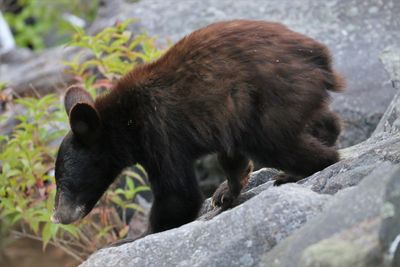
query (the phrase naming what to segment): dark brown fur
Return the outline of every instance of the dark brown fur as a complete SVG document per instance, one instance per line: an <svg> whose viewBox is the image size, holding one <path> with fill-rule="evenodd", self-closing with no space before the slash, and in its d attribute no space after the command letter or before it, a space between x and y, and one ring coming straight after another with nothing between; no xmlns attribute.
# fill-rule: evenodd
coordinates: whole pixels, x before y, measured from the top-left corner
<svg viewBox="0 0 400 267"><path fill-rule="evenodd" d="M122 103L117 106L125 111L116 113L129 115L122 121L133 120L142 138L134 140L137 146L143 146L143 163L152 175L150 179L155 188L162 186L162 190L171 191L173 199L187 190L197 190L191 168L194 160L204 154L217 152L235 157L250 157L270 167L281 169L300 177L307 176L336 162L338 158L336 150L329 147L333 145L338 135L337 120L327 107L328 94L326 90L339 91L342 87L342 81L332 70L330 56L325 46L303 35L291 31L279 24L259 21L232 21L213 24L187 36L170 49L162 58L151 64L145 65L132 71L123 78L111 94L97 101L96 105L103 116L112 111L109 120L115 120L115 103ZM333 120L334 128L321 129L326 113ZM155 207L168 199L156 189ZM228 161L222 164L228 174L237 166L234 159L231 165ZM188 219L192 221L200 206L198 202ZM318 125L314 131L304 131L307 124ZM237 196L241 190L232 182L233 195ZM158 211L168 217L172 216L169 211ZM187 188L186 183L192 183L193 189ZM243 164L243 169L247 168L248 164Z"/></svg>
<svg viewBox="0 0 400 267"><path fill-rule="evenodd" d="M181 40L157 61L136 68L123 77L111 92L97 99L95 105L102 122L102 133L119 154L111 153L117 163L123 162L120 167L139 162L147 169L155 198L150 217L151 233L176 227L193 220L199 211L202 201L193 170L193 162L201 156L210 153L219 153L219 158L227 175L228 183L214 198L214 204L228 207L245 185L252 167L249 159L255 160L266 166L283 170L288 174L276 183L296 180L314 173L338 161L339 157L334 145L340 130L338 119L328 108L329 91L339 92L343 86L342 80L332 69L330 56L326 47L313 39L292 31L280 24L260 21L235 20L213 24L194 32Z"/></svg>

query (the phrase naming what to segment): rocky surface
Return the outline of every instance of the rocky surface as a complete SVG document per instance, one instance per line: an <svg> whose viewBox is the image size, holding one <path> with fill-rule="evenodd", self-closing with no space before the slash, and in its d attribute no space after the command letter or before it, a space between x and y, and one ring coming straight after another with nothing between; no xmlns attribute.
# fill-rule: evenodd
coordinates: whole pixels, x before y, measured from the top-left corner
<svg viewBox="0 0 400 267"><path fill-rule="evenodd" d="M269 251L262 258L260 265L275 266L305 266L309 267L314 266L354 266L365 267L382 266L385 254L382 250L379 238L379 232L383 220L388 216L393 216L394 207L399 208L400 201L396 203L388 202L385 192L394 188L389 185L400 179L400 170L398 164L382 163L357 186L340 191L324 208L323 212L308 222L304 227ZM400 234L398 223L395 231ZM390 235L388 242L390 243L394 241ZM397 193L400 187L396 187Z"/></svg>
<svg viewBox="0 0 400 267"><path fill-rule="evenodd" d="M27 95L37 97L58 90L61 92L72 82L72 76L65 73L65 67L62 60L72 60L73 57L78 49L72 48L57 47L57 48L48 49L47 51L39 55L24 49L13 50L1 56L2 65L0 63L0 82L5 83L12 88L17 96Z"/></svg>
<svg viewBox="0 0 400 267"><path fill-rule="evenodd" d="M367 140L357 145L341 150L343 160L295 184L289 184L278 187L273 186L271 179L277 171L264 169L253 173L248 187L244 191L232 209L221 213L211 207L209 200L205 202L200 218L196 221L176 229L152 235L118 247L101 249L80 266L86 267L99 266L290 266L315 267L319 266L338 267L356 266L363 267L384 266L395 267L400 265L400 134L397 122L399 119L400 91L389 106L373 135ZM400 65L395 57L384 62L394 82L398 78Z"/></svg>
<svg viewBox="0 0 400 267"><path fill-rule="evenodd" d="M227 211L209 221L197 221L177 229L146 237L133 243L114 248L102 249L81 266L228 266L253 266L263 251L271 249L278 242L290 234L311 217L318 213L330 197L326 195L321 195L292 183L281 187L274 187L262 192L255 198L251 199L233 210ZM282 213L277 211L287 211Z"/></svg>

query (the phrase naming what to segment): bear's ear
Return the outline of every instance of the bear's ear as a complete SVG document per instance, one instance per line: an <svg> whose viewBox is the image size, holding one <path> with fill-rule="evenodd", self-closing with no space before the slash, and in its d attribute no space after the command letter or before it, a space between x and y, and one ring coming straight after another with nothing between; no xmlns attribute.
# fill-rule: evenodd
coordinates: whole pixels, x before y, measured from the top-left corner
<svg viewBox="0 0 400 267"><path fill-rule="evenodd" d="M100 129L101 122L100 117L95 107L93 99L90 94L81 87L76 85L69 87L65 95L64 103L66 111L69 117L70 126L72 131L77 138L82 142L86 144L91 144L95 140L99 133Z"/></svg>

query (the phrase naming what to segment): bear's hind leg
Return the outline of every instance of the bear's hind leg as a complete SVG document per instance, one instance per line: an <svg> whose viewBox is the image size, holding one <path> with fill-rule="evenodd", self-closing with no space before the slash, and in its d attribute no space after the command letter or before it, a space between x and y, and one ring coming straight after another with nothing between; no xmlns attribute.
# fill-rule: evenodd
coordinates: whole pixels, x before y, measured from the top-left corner
<svg viewBox="0 0 400 267"><path fill-rule="evenodd" d="M336 142L341 131L341 125L339 117L327 107L325 107L318 112L315 112L315 115L307 125L306 128L306 132L310 134L315 137L327 146L335 146Z"/></svg>
<svg viewBox="0 0 400 267"><path fill-rule="evenodd" d="M298 138L297 142L293 142L287 147L282 149L282 152L277 155L278 166L276 167L286 172L275 177L275 185L278 185L290 182L296 182L321 170L339 161L339 155L335 148L327 146L322 143L316 138L308 134L303 134Z"/></svg>

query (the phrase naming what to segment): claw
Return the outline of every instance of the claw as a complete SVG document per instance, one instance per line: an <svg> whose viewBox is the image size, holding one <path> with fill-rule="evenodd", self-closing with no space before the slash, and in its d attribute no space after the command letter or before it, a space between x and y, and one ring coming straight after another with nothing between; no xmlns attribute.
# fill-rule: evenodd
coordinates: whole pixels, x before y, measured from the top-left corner
<svg viewBox="0 0 400 267"><path fill-rule="evenodd" d="M217 208L216 204L213 198L211 201L211 204L213 208Z"/></svg>

